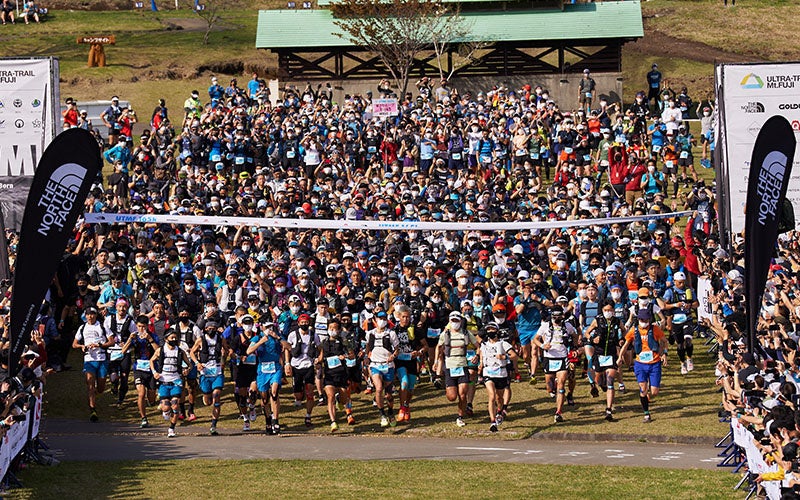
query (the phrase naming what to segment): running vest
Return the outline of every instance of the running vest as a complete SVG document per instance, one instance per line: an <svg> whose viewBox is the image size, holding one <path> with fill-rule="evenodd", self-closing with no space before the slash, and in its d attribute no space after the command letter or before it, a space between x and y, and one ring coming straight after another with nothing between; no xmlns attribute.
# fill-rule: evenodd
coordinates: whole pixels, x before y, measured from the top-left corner
<svg viewBox="0 0 800 500"><path fill-rule="evenodd" d="M167 343L161 348L160 359L160 365L161 381L165 383L175 382L176 380L180 379L180 355L181 351L179 347L171 348Z"/></svg>
<svg viewBox="0 0 800 500"><path fill-rule="evenodd" d="M201 338L201 348L199 357L200 363L205 364L210 360L219 364L222 345L222 342L218 335L214 336L215 344L212 346L209 344L209 337L204 333ZM209 352L211 346L213 347L213 353Z"/></svg>
<svg viewBox="0 0 800 500"><path fill-rule="evenodd" d="M304 343L299 329L296 333L297 343L293 345L291 350L291 354L293 358L299 358L302 354L302 347ZM313 360L318 355L316 346L314 342L314 336L309 329L308 337L309 337L307 348L307 356Z"/></svg>
<svg viewBox="0 0 800 500"><path fill-rule="evenodd" d="M654 331L652 323L648 326L648 344L651 351L657 354L660 354L660 345L656 341L654 335ZM642 352L643 346L639 329L638 325L635 326L634 345L634 350L637 356Z"/></svg>

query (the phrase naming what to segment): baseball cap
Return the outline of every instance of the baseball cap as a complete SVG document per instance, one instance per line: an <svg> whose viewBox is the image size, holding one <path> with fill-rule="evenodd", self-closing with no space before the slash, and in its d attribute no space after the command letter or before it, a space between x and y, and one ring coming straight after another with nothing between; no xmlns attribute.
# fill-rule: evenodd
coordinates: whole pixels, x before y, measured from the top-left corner
<svg viewBox="0 0 800 500"><path fill-rule="evenodd" d="M649 289L645 287L641 287L638 291L638 296L641 297L649 297L650 293Z"/></svg>
<svg viewBox="0 0 800 500"><path fill-rule="evenodd" d="M452 311L449 315L449 319L452 320L462 321L462 315L457 311Z"/></svg>
<svg viewBox="0 0 800 500"><path fill-rule="evenodd" d="M674 281L685 281L686 279L686 277L684 273L679 271L679 272L674 273L673 278Z"/></svg>
<svg viewBox="0 0 800 500"><path fill-rule="evenodd" d="M306 313L304 313L298 316L298 322L303 321L309 321L310 323L310 316Z"/></svg>
<svg viewBox="0 0 800 500"><path fill-rule="evenodd" d="M647 309L640 309L637 314L637 317L639 320L648 321L652 320L652 316L651 312Z"/></svg>
<svg viewBox="0 0 800 500"><path fill-rule="evenodd" d="M504 305L500 304L496 304L492 307L492 311L493 313L497 312L501 312L505 313L506 311L506 309Z"/></svg>
<svg viewBox="0 0 800 500"><path fill-rule="evenodd" d="M254 319L252 315L248 314L244 314L246 315L242 316L241 321L243 323L254 323Z"/></svg>

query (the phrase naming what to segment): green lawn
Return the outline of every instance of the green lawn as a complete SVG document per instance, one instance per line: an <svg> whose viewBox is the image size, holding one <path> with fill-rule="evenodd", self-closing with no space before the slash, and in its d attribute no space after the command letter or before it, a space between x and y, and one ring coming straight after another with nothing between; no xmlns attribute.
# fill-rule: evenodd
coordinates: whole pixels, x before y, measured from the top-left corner
<svg viewBox="0 0 800 500"><path fill-rule="evenodd" d="M252 461L174 460L163 461L97 463L70 462L54 467L33 467L20 474L25 487L13 490L9 498L238 498L258 492L269 492L269 498L499 498L527 497L541 499L611 499L615 498L728 499L737 476L718 471L684 470L663 470L623 467L533 465L440 461L367 462L363 461Z"/></svg>
<svg viewBox="0 0 800 500"><path fill-rule="evenodd" d="M623 434L646 440L648 436L690 436L719 437L727 430L718 421L716 414L719 395L714 391L713 367L707 357L698 350L694 372L684 378L679 373L679 365L673 364L666 369L661 393L652 405L654 420L650 425L643 423L635 378L631 372L624 374L628 392L618 396L616 422L607 422L602 418L606 400L590 398L586 381L579 381L575 394L576 406L565 410L565 423L553 424L554 402L545 391L541 373L537 387L526 383L513 384L513 398L509 417L498 434L490 434L485 391L481 386L477 391L474 405L475 415L462 430L454 425L455 405L447 401L442 391L437 390L427 381L419 385L412 406L412 421L384 431L379 426L378 412L372 407L371 397L364 394L354 396L354 414L358 423L353 427L341 424L339 433L390 433L444 437L498 437L508 439L519 439L538 432L597 433ZM74 370L55 375L48 380L45 410L47 416L81 419L88 418L84 384L79 371ZM282 389L282 410L281 423L288 433L328 433L328 421L326 407L316 407L313 412L315 426L309 430L303 426L304 409L294 407L290 386ZM128 395L128 403L122 410L112 406L113 396L108 392L100 397L98 407L101 419L136 424L140 420L132 395ZM224 395L220 428L241 431L241 421L237 419L232 394L232 384L228 381ZM197 409L198 421L183 423L180 433L204 433L208 430L210 409L201 405ZM148 412L152 426L166 426L155 407ZM261 429L264 421L261 416L253 428ZM72 366L78 366L73 353Z"/></svg>

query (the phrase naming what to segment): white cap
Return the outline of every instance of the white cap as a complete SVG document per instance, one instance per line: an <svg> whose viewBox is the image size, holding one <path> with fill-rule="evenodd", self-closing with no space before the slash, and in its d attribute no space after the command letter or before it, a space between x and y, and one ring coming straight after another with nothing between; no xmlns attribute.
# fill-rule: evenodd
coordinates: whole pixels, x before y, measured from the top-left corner
<svg viewBox="0 0 800 500"><path fill-rule="evenodd" d="M684 273L679 271L679 272L674 273L673 278L674 281L685 281L686 279L686 277Z"/></svg>
<svg viewBox="0 0 800 500"><path fill-rule="evenodd" d="M467 274L466 270L462 269L459 269L455 274L456 279L466 276L467 276Z"/></svg>
<svg viewBox="0 0 800 500"><path fill-rule="evenodd" d="M519 243L511 247L511 252L514 254L518 254L522 255L524 252L522 247Z"/></svg>
<svg viewBox="0 0 800 500"><path fill-rule="evenodd" d="M740 281L742 280L742 276L740 272L738 270L734 269L730 271L727 274L728 279L732 281Z"/></svg>
<svg viewBox="0 0 800 500"><path fill-rule="evenodd" d="M521 270L517 275L517 279L526 279L530 278L530 275L528 271L526 270Z"/></svg>

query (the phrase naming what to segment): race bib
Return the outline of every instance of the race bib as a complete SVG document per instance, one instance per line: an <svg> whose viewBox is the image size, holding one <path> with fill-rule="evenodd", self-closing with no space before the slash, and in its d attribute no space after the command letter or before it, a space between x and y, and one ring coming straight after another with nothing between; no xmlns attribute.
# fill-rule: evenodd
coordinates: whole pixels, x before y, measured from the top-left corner
<svg viewBox="0 0 800 500"><path fill-rule="evenodd" d="M461 160L462 156L462 153L458 152L455 152L451 154L452 159L455 160Z"/></svg>
<svg viewBox="0 0 800 500"><path fill-rule="evenodd" d="M109 351L110 359L110 361L114 361L122 359L124 356L123 352L120 350L111 350L113 351Z"/></svg>
<svg viewBox="0 0 800 500"><path fill-rule="evenodd" d="M487 376L491 378L498 378L502 377L501 370L501 368L487 368L485 371L486 376Z"/></svg>
<svg viewBox="0 0 800 500"><path fill-rule="evenodd" d="M243 165L245 162L245 158L240 156L239 156L235 158L235 164L238 165Z"/></svg>
<svg viewBox="0 0 800 500"><path fill-rule="evenodd" d="M291 150L286 152L286 156L288 159L292 159L296 157L296 152L293 150Z"/></svg>
<svg viewBox="0 0 800 500"><path fill-rule="evenodd" d="M583 160L589 162L587 161L591 161L591 155L587 154L585 155L583 155Z"/></svg>
<svg viewBox="0 0 800 500"><path fill-rule="evenodd" d="M465 374L464 369L464 367L457 367L449 369L449 370L451 377L459 377L464 375Z"/></svg>
<svg viewBox="0 0 800 500"><path fill-rule="evenodd" d="M674 164L675 163L671 160L667 160L666 162L665 160L665 166L668 168L672 168Z"/></svg>
<svg viewBox="0 0 800 500"><path fill-rule="evenodd" d="M467 350L466 355L466 357L468 361L468 363L473 364L476 359L477 354L475 350Z"/></svg>
<svg viewBox="0 0 800 500"><path fill-rule="evenodd" d="M586 92L585 95L585 97L590 98L592 97L592 92Z"/></svg>
<svg viewBox="0 0 800 500"><path fill-rule="evenodd" d="M563 364L563 360L549 360L548 363L548 367L549 371L554 372L562 370Z"/></svg>
<svg viewBox="0 0 800 500"><path fill-rule="evenodd" d="M491 156L485 155L481 155L481 157L480 158L482 163L490 163L492 159Z"/></svg>
<svg viewBox="0 0 800 500"><path fill-rule="evenodd" d="M369 154L370 153L376 153L377 149L377 147L375 146L368 146L367 150Z"/></svg>
<svg viewBox="0 0 800 500"><path fill-rule="evenodd" d="M411 359L411 354L409 353L399 353L397 359L403 361L410 361Z"/></svg>
<svg viewBox="0 0 800 500"><path fill-rule="evenodd" d="M527 152L523 149L518 149L520 150L516 150L515 154L517 155L515 156L525 156Z"/></svg>
<svg viewBox="0 0 800 500"><path fill-rule="evenodd" d="M539 153L531 153L531 158L535 160L538 159L539 159L540 155Z"/></svg>
<svg viewBox="0 0 800 500"><path fill-rule="evenodd" d="M652 148L652 152L655 153L659 153L661 150L662 149L660 145L653 145Z"/></svg>
<svg viewBox="0 0 800 500"><path fill-rule="evenodd" d="M686 322L688 318L686 314L684 313L677 313L673 315L673 322L679 324L684 323Z"/></svg>
<svg viewBox="0 0 800 500"><path fill-rule="evenodd" d="M341 361L339 357L337 356L331 356L326 358L327 366L332 369L336 368L341 366Z"/></svg>
<svg viewBox="0 0 800 500"><path fill-rule="evenodd" d="M441 329L428 328L427 337L430 338L437 338L439 337L441 333Z"/></svg>
<svg viewBox="0 0 800 500"><path fill-rule="evenodd" d="M351 368L356 366L356 360L355 358L351 359L350 358L346 358L345 362L347 367L349 367Z"/></svg>
<svg viewBox="0 0 800 500"><path fill-rule="evenodd" d="M638 357L640 362L649 363L653 361L654 360L653 353L652 351L647 351L645 352L641 352Z"/></svg>
<svg viewBox="0 0 800 500"><path fill-rule="evenodd" d="M255 365L256 363L256 354L246 356L243 362L244 364L251 365Z"/></svg>
<svg viewBox="0 0 800 500"><path fill-rule="evenodd" d="M687 151L682 151L680 154L680 158L683 159L687 159L689 156L689 152Z"/></svg>
<svg viewBox="0 0 800 500"><path fill-rule="evenodd" d="M272 374L276 373L276 369L275 362L262 362L264 363L260 363L259 367L260 373L265 374Z"/></svg>
<svg viewBox="0 0 800 500"><path fill-rule="evenodd" d="M215 377L219 374L219 370L217 366L205 366L203 372L204 375L208 377Z"/></svg>
<svg viewBox="0 0 800 500"><path fill-rule="evenodd" d="M573 152L573 148L569 147L567 147L563 150L568 154L572 154Z"/></svg>
<svg viewBox="0 0 800 500"><path fill-rule="evenodd" d="M371 366L371 367L375 369L377 371L384 374L389 372L389 368L390 368L388 363L376 363Z"/></svg>
<svg viewBox="0 0 800 500"><path fill-rule="evenodd" d="M598 358L599 366L603 368L610 367L614 366L613 365L613 357L609 355L599 355Z"/></svg>
<svg viewBox="0 0 800 500"><path fill-rule="evenodd" d="M151 368L149 360L136 360L135 369L135 370L140 371L146 371L150 372Z"/></svg>
<svg viewBox="0 0 800 500"><path fill-rule="evenodd" d="M221 155L219 154L213 154L215 155L211 155L211 161L214 162L220 162L221 160Z"/></svg>

